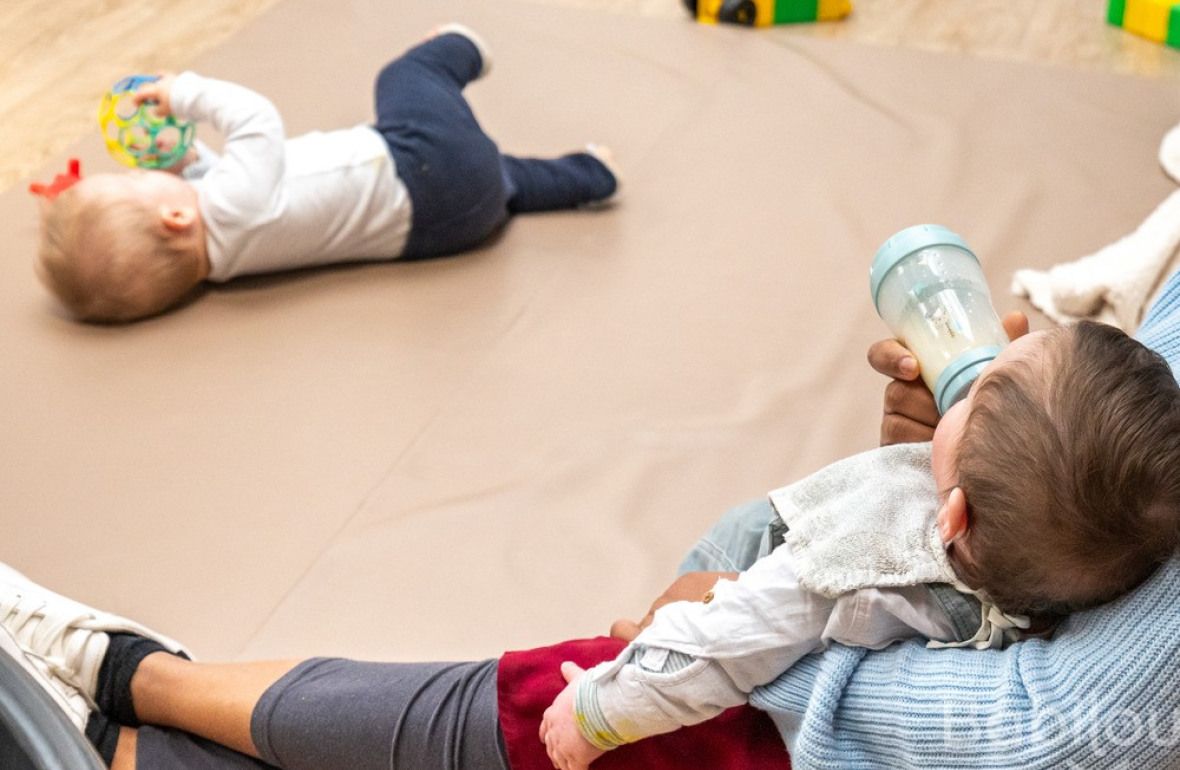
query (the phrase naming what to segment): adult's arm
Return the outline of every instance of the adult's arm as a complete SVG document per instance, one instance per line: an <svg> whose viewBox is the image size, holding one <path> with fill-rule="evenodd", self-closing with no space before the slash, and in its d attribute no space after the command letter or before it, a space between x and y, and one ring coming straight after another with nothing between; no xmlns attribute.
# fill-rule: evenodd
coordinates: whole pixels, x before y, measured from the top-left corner
<svg viewBox="0 0 1180 770"><path fill-rule="evenodd" d="M1052 641L1028 640L1003 651L930 650L913 641L875 652L838 646L804 660L769 686L756 691L751 702L769 711L789 740L795 768L1066 768L1095 770L1171 768L1180 762L1180 558L1175 557L1134 593L1103 607L1075 615L1065 622ZM1180 275L1172 275L1136 336L1167 359L1174 372L1180 371Z"/></svg>
<svg viewBox="0 0 1180 770"><path fill-rule="evenodd" d="M682 574L654 601L645 616L637 622L629 619L620 619L615 621L610 628L609 635L614 638L629 642L635 639L641 631L651 625L655 612L664 605L680 601L702 601L708 591L712 589L719 579L736 580L740 572L694 571Z"/></svg>
<svg viewBox="0 0 1180 770"><path fill-rule="evenodd" d="M1180 617L1175 604L1180 587L1180 560L1173 559L1136 592L1112 604L1069 618L1053 641L1028 640L1001 651L931 650L913 641L875 652L841 646L807 658L775 682L754 692L750 703L769 712L787 739L795 770L814 768L1068 768L1080 770L1175 768L1180 752Z"/></svg>

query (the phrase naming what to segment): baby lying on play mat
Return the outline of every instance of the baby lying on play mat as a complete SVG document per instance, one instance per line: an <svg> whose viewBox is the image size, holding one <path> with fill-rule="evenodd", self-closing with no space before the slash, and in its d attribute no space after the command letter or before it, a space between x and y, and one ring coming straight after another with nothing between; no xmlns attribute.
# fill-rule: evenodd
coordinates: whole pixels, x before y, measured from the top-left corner
<svg viewBox="0 0 1180 770"><path fill-rule="evenodd" d="M76 318L91 321L127 321L156 314L179 302L204 280L222 282L241 275L355 260L416 259L456 253L478 245L515 213L570 208L607 201L616 191L617 181L600 147L547 160L503 156L479 125L461 92L467 83L486 74L490 65L486 47L473 32L451 24L383 68L376 81L376 124L308 134L286 141L280 115L267 99L243 87L187 72L140 86L135 99L156 102L159 113L211 124L226 137L220 158L205 148L175 173L144 170L87 177L45 205L38 268L40 278Z"/></svg>

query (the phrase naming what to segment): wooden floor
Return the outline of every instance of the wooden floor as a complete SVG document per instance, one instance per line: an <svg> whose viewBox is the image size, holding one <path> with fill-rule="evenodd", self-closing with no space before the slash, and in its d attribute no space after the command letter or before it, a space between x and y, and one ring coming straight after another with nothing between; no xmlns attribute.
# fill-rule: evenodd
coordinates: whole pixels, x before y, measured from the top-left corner
<svg viewBox="0 0 1180 770"><path fill-rule="evenodd" d="M93 116L103 91L124 74L181 68L202 50L217 44L281 0L55 0L8 0L0 5L0 111L5 124L0 136L0 192L21 181L86 131L96 130ZM1180 78L1180 52L1130 35L1105 23L1105 0L854 0L854 14L841 22L773 29L765 34L805 34L845 38L880 45L894 45L1135 74L1147 77ZM608 13L685 18L680 0L525 0L529 2L584 7Z"/></svg>

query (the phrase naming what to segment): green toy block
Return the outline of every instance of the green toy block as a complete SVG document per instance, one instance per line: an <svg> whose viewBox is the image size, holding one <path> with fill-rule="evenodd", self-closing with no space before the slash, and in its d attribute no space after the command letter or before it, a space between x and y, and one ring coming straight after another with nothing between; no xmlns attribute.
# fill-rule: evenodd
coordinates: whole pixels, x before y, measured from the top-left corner
<svg viewBox="0 0 1180 770"><path fill-rule="evenodd" d="M1111 24L1148 39L1180 49L1180 0L1108 0L1107 20Z"/></svg>
<svg viewBox="0 0 1180 770"><path fill-rule="evenodd" d="M1108 8L1108 13L1107 18L1109 23L1115 26L1122 26L1125 14L1126 0L1110 0Z"/></svg>
<svg viewBox="0 0 1180 770"><path fill-rule="evenodd" d="M774 24L816 21L819 11L819 0L778 0L775 6L774 15Z"/></svg>

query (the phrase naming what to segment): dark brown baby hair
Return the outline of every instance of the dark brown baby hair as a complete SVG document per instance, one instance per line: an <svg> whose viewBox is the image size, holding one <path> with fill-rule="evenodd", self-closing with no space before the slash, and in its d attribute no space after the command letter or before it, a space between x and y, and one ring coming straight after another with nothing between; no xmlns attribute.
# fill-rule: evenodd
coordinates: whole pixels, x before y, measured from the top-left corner
<svg viewBox="0 0 1180 770"><path fill-rule="evenodd" d="M1087 321L1053 331L1037 356L1016 360L986 375L978 384L956 457L960 485L967 498L970 526L961 553L952 545L950 557L960 577L971 587L984 590L995 603L1007 611L1042 616L1060 615L1108 601L1136 587L1175 551L1180 535L1180 389L1165 359L1114 327Z"/></svg>

